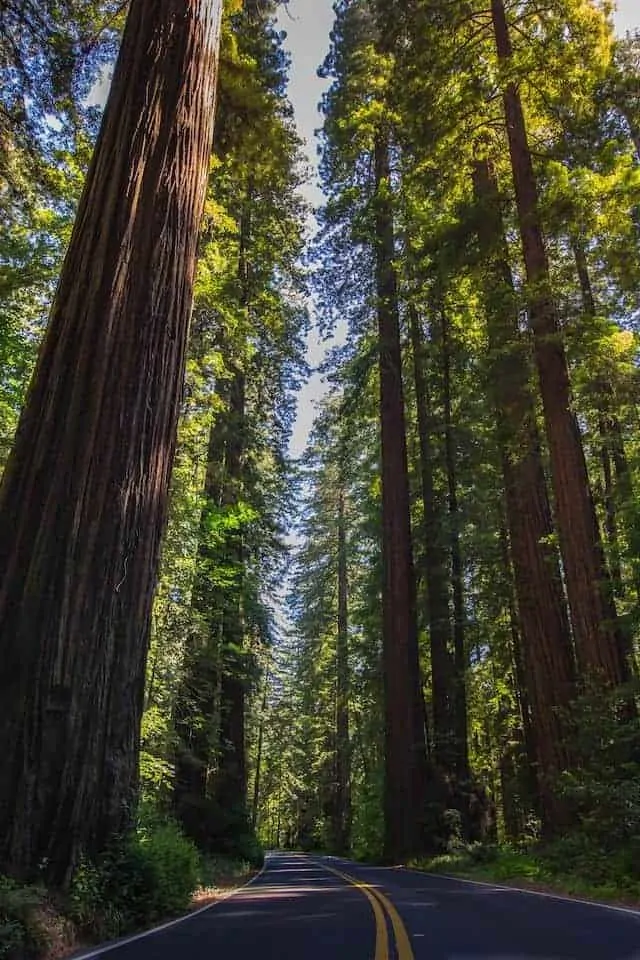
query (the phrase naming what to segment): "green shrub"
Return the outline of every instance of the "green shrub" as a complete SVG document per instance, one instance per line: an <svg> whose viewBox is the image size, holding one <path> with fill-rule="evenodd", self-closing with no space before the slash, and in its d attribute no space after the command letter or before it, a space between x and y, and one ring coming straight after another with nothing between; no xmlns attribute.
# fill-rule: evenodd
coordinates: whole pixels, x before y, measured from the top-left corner
<svg viewBox="0 0 640 960"><path fill-rule="evenodd" d="M69 917L82 928L86 928L94 923L96 915L103 905L103 878L100 870L87 859L82 857L72 877L69 892Z"/></svg>
<svg viewBox="0 0 640 960"><path fill-rule="evenodd" d="M38 911L44 901L44 893L36 887L20 884L6 877L0 876L0 958L8 958L39 953L47 943L45 933L38 919Z"/></svg>
<svg viewBox="0 0 640 960"><path fill-rule="evenodd" d="M632 686L614 694L592 686L574 702L566 720L570 729L575 760L574 768L563 773L558 782L558 790L566 799L575 816L579 833L586 838L586 846L593 850L615 850L625 846L640 835L640 719L629 712L628 703L638 691Z"/></svg>
<svg viewBox="0 0 640 960"><path fill-rule="evenodd" d="M500 853L499 847L495 844L485 844L479 843L468 844L467 852L472 862L478 864L490 864L496 862Z"/></svg>
<svg viewBox="0 0 640 960"><path fill-rule="evenodd" d="M200 857L193 843L185 837L174 822L149 818L136 831L115 844L99 864L93 864L86 860L81 861L72 879L70 890L70 916L78 926L103 938L109 938L188 910L194 892L199 884Z"/></svg>
<svg viewBox="0 0 640 960"><path fill-rule="evenodd" d="M193 894L199 883L200 857L194 844L184 836L174 823L168 822L147 832L141 831L131 835L108 859L103 868L104 883L103 890L104 898L123 919L125 927L135 927L186 911L190 905Z"/></svg>

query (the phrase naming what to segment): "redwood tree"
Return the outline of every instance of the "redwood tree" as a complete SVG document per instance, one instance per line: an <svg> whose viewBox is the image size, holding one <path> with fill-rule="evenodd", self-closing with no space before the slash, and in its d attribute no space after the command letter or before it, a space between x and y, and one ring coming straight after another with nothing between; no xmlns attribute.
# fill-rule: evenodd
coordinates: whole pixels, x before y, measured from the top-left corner
<svg viewBox="0 0 640 960"><path fill-rule="evenodd" d="M18 876L33 875L44 863L49 880L63 883L82 849L92 856L128 824L135 799L138 741L149 623L181 394L198 234L206 187L214 117L221 2L217 0L132 0L107 107L51 314L49 325L0 494L0 640L5 668L0 683L0 716L6 741L0 765L0 869Z"/></svg>
<svg viewBox="0 0 640 960"><path fill-rule="evenodd" d="M475 195L478 202L478 239L483 262L484 291L490 356L489 375L503 465L506 513L523 651L524 669L520 678L531 709L543 825L547 834L562 825L566 811L555 788L555 778L568 766L567 732L563 727L562 709L566 711L575 692L575 669L557 551L552 541L553 527L531 381L529 347L517 328L517 307L512 274L509 263L498 186L488 159L475 160L473 171Z"/></svg>
<svg viewBox="0 0 640 960"><path fill-rule="evenodd" d="M537 185L520 94L514 79L508 79L504 86L503 100L516 203L529 295L529 322L532 330L550 457L558 529L578 662L581 672L599 677L607 683L616 684L627 680L630 674L623 641L617 624L609 574L606 566L577 417L574 411L567 357L551 286L549 265L539 210ZM498 61L506 74L512 60L512 46L503 0L492 0L491 9Z"/></svg>
<svg viewBox="0 0 640 960"><path fill-rule="evenodd" d="M392 857L405 856L420 847L419 824L424 809L426 785L426 750L421 698L416 606L416 594L409 507L409 492L397 280L393 262L395 242L390 183L389 146L383 133L376 137L374 156L376 197L375 204L375 237L377 306L379 343L382 503L383 604L383 662L385 694L385 852Z"/></svg>
<svg viewBox="0 0 640 960"><path fill-rule="evenodd" d="M348 569L346 515L346 500L343 459L341 454L339 480L337 530L337 554L338 596L336 650L336 732L334 821L333 838L336 850L343 854L348 852L350 843L350 750L349 727L349 650L348 627Z"/></svg>
<svg viewBox="0 0 640 960"><path fill-rule="evenodd" d="M449 772L455 771L454 664L450 649L453 645L449 603L448 558L443 527L444 506L437 494L434 475L433 413L426 370L427 357L421 319L414 304L408 303L408 315L412 344L416 415L419 449L420 476L423 507L423 543L430 649L434 760L441 768Z"/></svg>

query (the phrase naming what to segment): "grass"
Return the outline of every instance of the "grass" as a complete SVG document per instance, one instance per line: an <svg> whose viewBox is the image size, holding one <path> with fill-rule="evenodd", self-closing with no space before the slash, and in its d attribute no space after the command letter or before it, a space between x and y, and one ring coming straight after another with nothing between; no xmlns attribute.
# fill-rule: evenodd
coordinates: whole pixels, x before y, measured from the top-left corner
<svg viewBox="0 0 640 960"><path fill-rule="evenodd" d="M513 886L626 905L640 907L640 866L627 850L609 851L590 848L572 838L566 838L553 844L519 848L507 846L472 846L433 858L412 861L408 865L429 872L447 874L467 879L507 884Z"/></svg>

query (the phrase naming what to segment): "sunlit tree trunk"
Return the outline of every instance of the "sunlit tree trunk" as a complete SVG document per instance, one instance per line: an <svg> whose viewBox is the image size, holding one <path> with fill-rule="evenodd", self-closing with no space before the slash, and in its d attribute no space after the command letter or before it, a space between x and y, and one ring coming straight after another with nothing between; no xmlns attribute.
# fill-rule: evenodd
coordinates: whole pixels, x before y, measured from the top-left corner
<svg viewBox="0 0 640 960"><path fill-rule="evenodd" d="M503 458L506 510L525 666L521 676L531 706L543 817L548 832L563 822L565 810L556 793L554 780L568 762L566 739L559 710L566 709L575 693L572 647L557 554L552 542L553 527L531 389L528 349L518 331L513 282L506 249L498 188L488 160L475 161L473 175L475 193L479 208L478 233L484 260L485 298L490 356L489 379L497 416L498 434Z"/></svg>
<svg viewBox="0 0 640 960"><path fill-rule="evenodd" d="M578 423L573 410L567 359L552 292L547 255L538 208L537 188L520 96L515 82L509 80L504 87L503 98L516 201L529 294L529 320L534 337L534 349L539 378L550 457L558 529L578 662L581 672L613 685L623 682L629 678L629 667L623 655L609 575L606 567ZM503 0L490 0L498 58L504 69L509 69L513 56Z"/></svg>
<svg viewBox="0 0 640 960"><path fill-rule="evenodd" d="M597 412L598 431L600 443L600 460L602 471L604 518L604 525L609 551L610 566L613 586L616 596L621 597L624 592L621 565L617 500L612 459L613 448L617 446L620 437L622 459L626 460L619 421L614 412L614 393L611 384L602 376L598 376L590 383ZM596 306L589 271L584 241L574 236L571 241L581 293L582 314L589 325L594 323L596 316Z"/></svg>
<svg viewBox="0 0 640 960"><path fill-rule="evenodd" d="M220 10L219 0L132 0L103 123L91 164L45 338L0 493L0 646L4 666L0 683L0 718L4 739L0 770L0 869L22 877L35 874L44 862L49 880L64 882L82 849L93 855L130 822L135 804L137 759L151 603L155 586L182 386L199 227L206 189L214 117Z"/></svg>

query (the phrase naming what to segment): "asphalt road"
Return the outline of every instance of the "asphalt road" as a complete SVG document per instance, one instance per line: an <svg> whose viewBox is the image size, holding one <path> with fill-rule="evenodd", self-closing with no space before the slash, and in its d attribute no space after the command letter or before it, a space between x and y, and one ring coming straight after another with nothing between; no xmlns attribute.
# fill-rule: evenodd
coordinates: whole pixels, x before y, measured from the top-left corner
<svg viewBox="0 0 640 960"><path fill-rule="evenodd" d="M150 934L81 954L86 959L104 956L112 960L640 960L640 912L626 911L392 868L367 867L335 858L276 853L268 855L264 871L248 886L210 908Z"/></svg>

